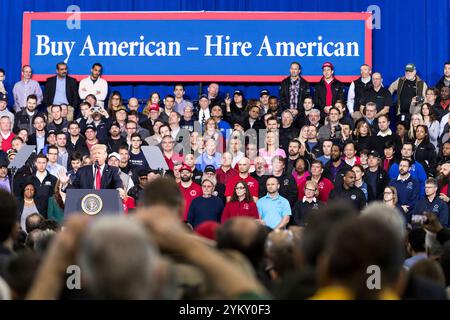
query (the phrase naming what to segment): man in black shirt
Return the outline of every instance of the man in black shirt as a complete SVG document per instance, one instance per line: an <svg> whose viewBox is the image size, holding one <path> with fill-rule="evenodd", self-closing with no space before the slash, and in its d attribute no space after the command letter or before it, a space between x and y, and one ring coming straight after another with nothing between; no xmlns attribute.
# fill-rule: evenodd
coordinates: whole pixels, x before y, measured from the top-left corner
<svg viewBox="0 0 450 320"><path fill-rule="evenodd" d="M107 141L108 153L117 152L120 146L125 144L126 145L127 144L126 139L121 136L120 127L120 126L117 122L113 122L111 125L109 132L110 132L110 137L108 137Z"/></svg>
<svg viewBox="0 0 450 320"><path fill-rule="evenodd" d="M291 208L293 208L298 198L297 185L295 180L292 175L285 173L285 159L280 156L274 156L272 159L272 166L273 170L272 174L278 181L280 186L279 190L279 194L288 200ZM270 175L265 175L259 183L259 192L260 198L267 194L266 182Z"/></svg>
<svg viewBox="0 0 450 320"><path fill-rule="evenodd" d="M368 156L368 167L365 171L364 180L370 188L371 188L375 198L379 200L383 199L383 193L385 188L388 184L389 178L387 174L380 165L380 161L381 159L380 154L376 151L372 150Z"/></svg>
<svg viewBox="0 0 450 320"><path fill-rule="evenodd" d="M345 200L349 202L359 211L363 209L366 204L366 198L364 194L360 189L355 186L356 175L351 169L345 172L342 185L335 185L335 188L331 191L330 195L329 200L341 199Z"/></svg>
<svg viewBox="0 0 450 320"><path fill-rule="evenodd" d="M363 108L368 102L372 102L376 104L376 108L377 112L374 118L378 118L379 116L389 114L392 103L392 97L391 93L387 89L382 86L382 78L381 74L377 72L372 75L372 82L373 86L368 88L362 93L361 98L358 102L358 106L361 113ZM357 103L355 99L355 107Z"/></svg>

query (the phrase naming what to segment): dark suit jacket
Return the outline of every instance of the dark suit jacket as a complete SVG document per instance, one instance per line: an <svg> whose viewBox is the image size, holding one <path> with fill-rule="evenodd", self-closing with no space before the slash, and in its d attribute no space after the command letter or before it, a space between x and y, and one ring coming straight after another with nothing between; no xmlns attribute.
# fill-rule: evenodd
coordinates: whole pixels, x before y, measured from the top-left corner
<svg viewBox="0 0 450 320"><path fill-rule="evenodd" d="M76 173L75 179L69 188L84 189L94 189L94 176L93 165L89 165L80 168ZM120 177L120 173L119 169L115 167L111 167L106 164L102 174L101 185L101 189L115 189L123 187L122 181Z"/></svg>
<svg viewBox="0 0 450 320"><path fill-rule="evenodd" d="M66 75L66 95L69 105L73 106L74 108L78 108L80 98L78 92L78 83L75 78L70 77ZM55 94L56 88L56 81L57 75L48 78L46 82L43 94L43 101L42 103L46 106L52 105Z"/></svg>

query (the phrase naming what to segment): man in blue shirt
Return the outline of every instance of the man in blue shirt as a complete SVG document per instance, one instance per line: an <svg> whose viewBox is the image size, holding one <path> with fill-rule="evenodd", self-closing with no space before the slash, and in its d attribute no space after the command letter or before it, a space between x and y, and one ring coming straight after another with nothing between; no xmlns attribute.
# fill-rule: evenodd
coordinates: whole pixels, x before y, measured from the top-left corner
<svg viewBox="0 0 450 320"><path fill-rule="evenodd" d="M195 162L196 169L203 172L206 166L208 165L212 165L217 169L220 167L221 163L221 153L217 152L217 145L215 140L211 138L211 139L207 140L205 144L205 151L199 156L197 158Z"/></svg>
<svg viewBox="0 0 450 320"><path fill-rule="evenodd" d="M285 228L289 221L291 214L291 209L288 200L279 195L278 191L280 187L278 179L272 176L266 180L267 195L263 197L257 201L257 206L261 219L265 224L267 226L273 229L281 229Z"/></svg>
<svg viewBox="0 0 450 320"><path fill-rule="evenodd" d="M437 215L440 222L443 226L448 227L448 220L449 216L447 204L441 199L437 195L438 185L436 179L432 178L426 179L425 188L425 194L427 196L423 199L418 201L415 206L410 215L408 220L411 220L412 215L423 215L424 212L431 212Z"/></svg>
<svg viewBox="0 0 450 320"><path fill-rule="evenodd" d="M398 195L398 203L406 214L413 210L419 198L419 182L414 178L410 172L411 166L411 161L408 159L402 159L398 165L399 169L399 176L395 179L391 179L389 185L395 187L397 191Z"/></svg>
<svg viewBox="0 0 450 320"><path fill-rule="evenodd" d="M423 167L420 163L416 161L412 158L414 150L414 145L410 142L405 142L401 150L401 157L411 160L411 166L410 173L414 178L418 180L420 184L419 187L419 199L423 198L425 194L425 182L427 178L427 175ZM396 179L399 174L399 164L394 163L389 170L389 179Z"/></svg>

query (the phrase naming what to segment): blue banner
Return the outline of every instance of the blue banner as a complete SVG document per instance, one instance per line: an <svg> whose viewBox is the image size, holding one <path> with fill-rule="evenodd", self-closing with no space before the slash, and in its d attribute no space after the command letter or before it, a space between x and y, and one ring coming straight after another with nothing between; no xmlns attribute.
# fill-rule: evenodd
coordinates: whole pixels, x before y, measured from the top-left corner
<svg viewBox="0 0 450 320"><path fill-rule="evenodd" d="M350 81L359 75L359 68L363 63L371 64L371 31L366 22L371 16L367 13L248 13L228 12L122 13L82 13L75 16L69 13L24 13L23 64L29 64L33 67L34 79L43 80L54 73L56 63L63 61L69 65L71 75L80 78L89 73L92 63L99 62L104 66L103 77L110 81L208 81L277 82L286 76L290 62L297 61L301 63L303 76L310 81L318 81L321 76L321 66L326 60L336 65L336 73L342 81Z"/></svg>

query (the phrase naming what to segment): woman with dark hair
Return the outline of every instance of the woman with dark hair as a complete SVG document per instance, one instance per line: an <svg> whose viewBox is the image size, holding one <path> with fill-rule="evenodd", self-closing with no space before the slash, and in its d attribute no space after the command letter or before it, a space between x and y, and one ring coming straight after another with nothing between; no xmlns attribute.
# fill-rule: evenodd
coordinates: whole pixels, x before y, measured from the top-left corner
<svg viewBox="0 0 450 320"><path fill-rule="evenodd" d="M355 128L353 136L353 140L356 145L356 150L360 151L364 149L370 149L370 138L372 134L372 132L368 123L364 121L360 120L362 121L357 122L356 128Z"/></svg>
<svg viewBox="0 0 450 320"><path fill-rule="evenodd" d="M25 223L28 216L34 213L38 213L46 217L45 203L40 199L36 195L36 188L33 182L29 181L24 184L24 185L19 202L18 207L18 213L20 225L23 231L27 230L26 229L26 225Z"/></svg>
<svg viewBox="0 0 450 320"><path fill-rule="evenodd" d="M226 119L231 123L238 121L243 121L247 113L246 112L247 102L244 97L242 90L235 90L232 98L228 96L225 100L226 108Z"/></svg>
<svg viewBox="0 0 450 320"><path fill-rule="evenodd" d="M428 128L425 124L421 124L417 126L415 133L416 140L415 141L415 149L414 156L415 160L420 162L424 167L427 173L434 175L437 157L436 150L433 144L431 143L429 137Z"/></svg>
<svg viewBox="0 0 450 320"><path fill-rule="evenodd" d="M396 133L400 138L401 144L403 145L404 143L409 141L408 136L408 127L407 123L401 121L396 124Z"/></svg>
<svg viewBox="0 0 450 320"><path fill-rule="evenodd" d="M310 176L309 169L309 163L305 158L301 157L299 157L295 162L295 166L293 172L292 170L292 175L294 178L297 184L298 185L302 180L306 180L306 178Z"/></svg>
<svg viewBox="0 0 450 320"><path fill-rule="evenodd" d="M113 117L115 113L116 110L123 105L122 97L119 91L113 91L108 101L108 104L107 111L110 117Z"/></svg>
<svg viewBox="0 0 450 320"><path fill-rule="evenodd" d="M153 105L158 105L161 109L161 103L160 94L157 92L152 92L146 104L146 105L142 111L143 114L147 116L149 115L150 111L150 107Z"/></svg>
<svg viewBox="0 0 450 320"><path fill-rule="evenodd" d="M435 147L438 152L438 140L440 129L440 125L436 118L436 115L433 107L428 103L424 103L421 108L420 112L423 118L425 126L426 125L427 125L429 133L430 141Z"/></svg>
<svg viewBox="0 0 450 320"><path fill-rule="evenodd" d="M48 204L47 215L48 219L56 221L60 224L62 224L64 219L64 210L66 198L66 193L61 191L61 184L59 179L55 185L54 191L54 195L49 198L48 200Z"/></svg>
<svg viewBox="0 0 450 320"><path fill-rule="evenodd" d="M259 214L255 203L251 194L248 186L245 181L240 181L235 185L233 194L230 201L226 205L224 209L222 214L221 221L223 223L229 219L234 217L241 216L245 216L252 217L259 220Z"/></svg>

